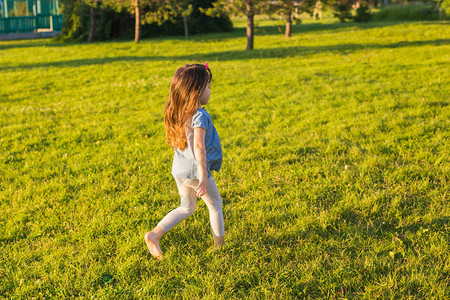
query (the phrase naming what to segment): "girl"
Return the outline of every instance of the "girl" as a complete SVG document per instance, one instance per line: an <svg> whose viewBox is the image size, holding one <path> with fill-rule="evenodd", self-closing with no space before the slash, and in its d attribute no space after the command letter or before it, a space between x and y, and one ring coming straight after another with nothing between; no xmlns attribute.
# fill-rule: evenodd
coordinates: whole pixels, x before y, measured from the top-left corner
<svg viewBox="0 0 450 300"><path fill-rule="evenodd" d="M160 240L164 234L180 222L194 213L197 202L197 196L204 200L209 210L210 220L216 249L224 245L224 225L222 209L222 200L213 177L211 171L219 172L222 162L222 152L219 137L209 114L200 106L208 104L211 93L210 87L212 75L207 63L206 65L196 64L187 64L179 68L172 79L168 101L165 108L164 120L167 142L175 151L172 170L181 198L181 205L165 216L153 230L145 234L145 241L152 256L161 260L163 255L159 245Z"/></svg>

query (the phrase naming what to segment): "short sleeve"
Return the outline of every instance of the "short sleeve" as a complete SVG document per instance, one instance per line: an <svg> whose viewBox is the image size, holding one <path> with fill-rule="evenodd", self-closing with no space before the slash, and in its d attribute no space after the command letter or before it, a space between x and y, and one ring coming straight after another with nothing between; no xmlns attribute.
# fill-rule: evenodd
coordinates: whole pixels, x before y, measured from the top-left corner
<svg viewBox="0 0 450 300"><path fill-rule="evenodd" d="M200 127L205 129L205 131L208 127L209 120L208 115L200 110L198 110L194 115L191 122L191 127L194 128L198 128Z"/></svg>

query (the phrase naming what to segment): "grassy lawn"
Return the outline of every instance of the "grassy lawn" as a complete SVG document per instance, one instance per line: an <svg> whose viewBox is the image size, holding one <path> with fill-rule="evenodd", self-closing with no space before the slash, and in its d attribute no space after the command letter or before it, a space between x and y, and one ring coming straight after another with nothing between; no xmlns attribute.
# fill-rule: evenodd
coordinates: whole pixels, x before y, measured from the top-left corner
<svg viewBox="0 0 450 300"><path fill-rule="evenodd" d="M246 51L245 28L240 27L231 33L193 36L188 42L181 38L161 38L134 42L114 42L87 44L63 44L45 40L0 42L0 298L54 298L75 297L108 299L135 298L282 299L303 298L399 298L442 299L450 297L449 222L449 163L450 27L448 22L372 23L363 25L307 22L293 27L293 38L287 39L268 21L259 24L254 51ZM227 247L215 253L206 205L200 201L196 213L167 234L161 244L166 257L162 262L151 259L142 236L179 203L178 191L170 173L173 151L164 144L163 111L172 75L180 65L190 62L209 62L214 75L211 100L207 108L220 135L224 154L224 166L215 177L223 197Z"/></svg>

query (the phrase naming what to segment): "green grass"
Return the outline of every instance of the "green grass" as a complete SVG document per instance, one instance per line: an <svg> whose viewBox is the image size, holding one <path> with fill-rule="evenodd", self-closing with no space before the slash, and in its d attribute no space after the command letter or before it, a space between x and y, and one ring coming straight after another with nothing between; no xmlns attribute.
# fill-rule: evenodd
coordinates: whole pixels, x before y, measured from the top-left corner
<svg viewBox="0 0 450 300"><path fill-rule="evenodd" d="M442 299L450 297L449 224L449 150L450 23L413 22L407 23L332 24L296 24L292 38L286 40L276 27L260 24L254 51L245 51L245 28L239 28L233 33L194 36L189 42L179 38L160 38L136 43L114 42L91 44L61 44L46 40L0 42L0 298L177 298L238 299L349 298ZM173 151L164 144L163 111L172 74L182 63L209 62L214 75L209 111L220 136L224 153L224 167L215 177L223 197L227 247L214 253L207 208L200 200L196 213L167 234L162 241L164 261L151 259L142 236L179 203L178 191L170 172Z"/></svg>

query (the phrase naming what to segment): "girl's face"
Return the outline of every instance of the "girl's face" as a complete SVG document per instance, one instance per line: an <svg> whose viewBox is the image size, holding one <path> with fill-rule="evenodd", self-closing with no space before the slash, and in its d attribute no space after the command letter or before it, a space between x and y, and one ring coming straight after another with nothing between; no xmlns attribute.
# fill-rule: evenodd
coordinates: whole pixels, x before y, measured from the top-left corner
<svg viewBox="0 0 450 300"><path fill-rule="evenodd" d="M198 99L199 103L199 106L206 105L208 102L211 94L210 83L211 85L210 81L206 86L204 90L201 93Z"/></svg>

